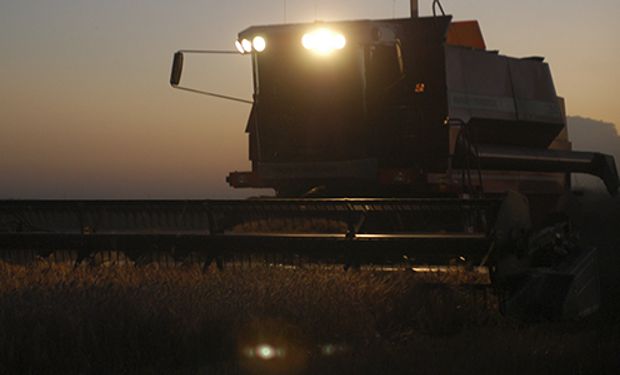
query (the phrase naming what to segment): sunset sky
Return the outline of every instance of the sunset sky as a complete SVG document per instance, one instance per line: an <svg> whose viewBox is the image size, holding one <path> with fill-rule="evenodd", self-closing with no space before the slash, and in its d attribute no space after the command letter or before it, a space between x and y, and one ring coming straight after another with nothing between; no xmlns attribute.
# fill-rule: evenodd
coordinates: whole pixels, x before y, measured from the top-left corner
<svg viewBox="0 0 620 375"><path fill-rule="evenodd" d="M205 97L171 89L168 82L172 52L182 48L232 49L236 33L250 25L316 20L407 17L409 10L408 0L241 1L87 0L0 0L0 198L201 198L236 197L257 193L232 191L223 180L230 170L249 170L245 124L250 106ZM558 93L566 98L568 114L620 124L620 0L575 1L527 0L515 1L469 0L443 0L444 9L458 20L479 19L488 47L513 56L545 55L551 66ZM251 94L250 62L248 56L190 57L183 84L249 98ZM419 0L423 15L429 15L431 0Z"/></svg>

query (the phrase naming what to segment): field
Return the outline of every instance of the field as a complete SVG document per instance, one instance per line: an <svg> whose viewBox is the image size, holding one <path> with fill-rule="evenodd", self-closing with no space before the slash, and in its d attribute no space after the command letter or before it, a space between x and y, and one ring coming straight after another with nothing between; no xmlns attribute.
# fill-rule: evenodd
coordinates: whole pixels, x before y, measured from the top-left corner
<svg viewBox="0 0 620 375"><path fill-rule="evenodd" d="M466 288L459 285L479 276L463 272L449 276L434 274L422 276L409 272L344 272L339 269L259 267L203 272L198 266L170 267L146 266L72 267L67 264L51 264L44 261L28 266L0 263L0 373L15 374L170 374L302 373L365 374L548 374L614 374L620 371L620 278L616 271L620 262L620 201L587 196L584 200L585 220L583 224L584 240L600 248L603 296L602 311L585 321L526 324L499 316L495 297L483 289Z"/></svg>

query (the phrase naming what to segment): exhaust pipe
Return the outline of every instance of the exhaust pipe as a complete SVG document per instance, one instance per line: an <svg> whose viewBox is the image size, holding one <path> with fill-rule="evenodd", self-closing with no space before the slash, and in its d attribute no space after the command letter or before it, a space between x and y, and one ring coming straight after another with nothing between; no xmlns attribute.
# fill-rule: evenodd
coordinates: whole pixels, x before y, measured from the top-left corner
<svg viewBox="0 0 620 375"><path fill-rule="evenodd" d="M411 18L417 18L419 17L419 13L418 0L410 0L410 6Z"/></svg>

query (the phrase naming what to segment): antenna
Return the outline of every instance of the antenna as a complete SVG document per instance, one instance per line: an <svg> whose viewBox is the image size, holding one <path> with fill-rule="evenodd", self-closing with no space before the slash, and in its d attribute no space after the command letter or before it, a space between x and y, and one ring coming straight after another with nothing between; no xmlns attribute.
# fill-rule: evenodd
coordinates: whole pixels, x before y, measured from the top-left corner
<svg viewBox="0 0 620 375"><path fill-rule="evenodd" d="M318 18L318 6L319 8L318 0L315 0L314 3L314 7L315 15L314 19L317 20Z"/></svg>
<svg viewBox="0 0 620 375"><path fill-rule="evenodd" d="M410 6L411 18L418 18L419 16L419 7L418 0L410 0Z"/></svg>
<svg viewBox="0 0 620 375"><path fill-rule="evenodd" d="M438 7L443 17L444 15L445 17L445 12L440 0L433 0L432 7L433 12L433 16L437 16L436 6L437 7Z"/></svg>

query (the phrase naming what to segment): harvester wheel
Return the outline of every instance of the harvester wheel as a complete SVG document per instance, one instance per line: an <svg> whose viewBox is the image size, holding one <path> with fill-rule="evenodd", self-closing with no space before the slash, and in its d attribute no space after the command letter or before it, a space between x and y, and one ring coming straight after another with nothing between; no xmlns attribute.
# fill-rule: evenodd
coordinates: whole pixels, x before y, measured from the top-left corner
<svg viewBox="0 0 620 375"><path fill-rule="evenodd" d="M500 307L503 313L524 320L555 320L582 317L597 310L600 302L599 278L596 251L579 246L572 218L578 219L574 197L568 197L560 200L558 209L542 220L538 229L534 230L527 226L529 213L529 206L525 197L520 198L511 193L502 204L495 229L495 240L498 247L492 269L492 279L501 299Z"/></svg>
<svg viewBox="0 0 620 375"><path fill-rule="evenodd" d="M576 231L584 226L584 217L582 204L574 193L570 192L567 192L559 198L554 211L547 216L544 223L547 225L551 225L566 221L570 226L571 231Z"/></svg>

